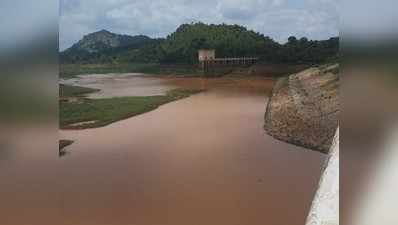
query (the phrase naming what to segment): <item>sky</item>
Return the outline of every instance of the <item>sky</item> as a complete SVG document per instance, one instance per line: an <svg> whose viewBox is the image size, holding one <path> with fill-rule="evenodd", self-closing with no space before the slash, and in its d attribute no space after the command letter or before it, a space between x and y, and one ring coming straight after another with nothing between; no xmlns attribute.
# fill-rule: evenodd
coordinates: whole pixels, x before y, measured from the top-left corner
<svg viewBox="0 0 398 225"><path fill-rule="evenodd" d="M143 34L152 37L165 37L176 30L179 25L185 23L200 22L218 24L222 23L243 25L249 29L262 33L281 43L285 42L289 36L306 37L310 39L319 40L339 35L339 27L338 0L60 0L59 38L60 50L64 50L79 40L86 34L105 29L115 33L133 35Z"/></svg>

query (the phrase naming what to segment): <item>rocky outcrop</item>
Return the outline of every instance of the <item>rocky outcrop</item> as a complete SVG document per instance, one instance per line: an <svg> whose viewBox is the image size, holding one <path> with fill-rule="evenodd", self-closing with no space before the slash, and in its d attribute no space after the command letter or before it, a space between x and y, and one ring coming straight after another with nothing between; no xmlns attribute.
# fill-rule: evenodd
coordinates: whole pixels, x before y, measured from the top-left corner
<svg viewBox="0 0 398 225"><path fill-rule="evenodd" d="M277 139L325 153L327 154L332 143L333 137L338 124L339 103L338 99L339 73L339 64L328 65L317 67L313 67L296 74L281 78L277 82L274 87L271 98L268 102L265 118L265 130L269 134Z"/></svg>
<svg viewBox="0 0 398 225"><path fill-rule="evenodd" d="M106 30L100 30L102 31L95 32L84 36L79 42L75 44L72 48L86 51L91 53L94 52L98 52L105 49L120 47L124 47L136 44L147 43L150 39L149 37L141 35L136 36L122 35L113 33Z"/></svg>
<svg viewBox="0 0 398 225"><path fill-rule="evenodd" d="M97 63L102 64L111 62L113 63L116 58L124 56L128 51L133 50L139 49L151 43L156 42L155 40L143 35L132 36L126 35L122 35L113 33L106 30L102 30L97 32L91 33L86 35L80 40L69 48L65 50L60 53L60 63L65 64Z"/></svg>

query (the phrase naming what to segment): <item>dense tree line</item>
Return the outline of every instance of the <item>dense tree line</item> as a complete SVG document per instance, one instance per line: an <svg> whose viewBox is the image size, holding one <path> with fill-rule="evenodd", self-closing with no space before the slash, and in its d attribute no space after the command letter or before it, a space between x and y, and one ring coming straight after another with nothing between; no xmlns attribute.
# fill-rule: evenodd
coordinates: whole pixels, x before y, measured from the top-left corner
<svg viewBox="0 0 398 225"><path fill-rule="evenodd" d="M339 37L334 37L327 40L319 41L310 41L305 37L298 40L295 36L290 36L286 44L280 46L278 53L275 58L277 61L286 62L311 63L319 63L324 61L335 60L337 59L339 51Z"/></svg>
<svg viewBox="0 0 398 225"><path fill-rule="evenodd" d="M214 24L195 23L193 24L183 24L173 33L168 36L164 39L154 39L145 42L141 45L137 45L117 48L111 48L93 53L81 51L66 51L61 54L61 63L130 63L134 62L149 63L184 63L192 64L197 63L197 49L216 49L216 57L233 57L254 56L259 57L262 61L290 63L319 63L337 58L339 50L339 38L335 37L328 40L318 41L309 40L306 38L297 39L296 37L289 37L288 42L284 44L280 44L268 37L238 25Z"/></svg>

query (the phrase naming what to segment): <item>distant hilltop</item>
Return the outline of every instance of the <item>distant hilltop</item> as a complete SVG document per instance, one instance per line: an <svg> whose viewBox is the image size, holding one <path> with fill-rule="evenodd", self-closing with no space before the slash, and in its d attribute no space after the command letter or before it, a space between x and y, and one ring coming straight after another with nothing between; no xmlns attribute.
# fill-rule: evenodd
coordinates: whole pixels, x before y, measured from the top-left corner
<svg viewBox="0 0 398 225"><path fill-rule="evenodd" d="M84 51L86 51L90 53L97 52L111 48L125 47L133 45L141 45L147 43L152 38L143 35L133 36L116 34L105 30L102 30L86 35L77 43L72 46L69 50L74 49Z"/></svg>
<svg viewBox="0 0 398 225"><path fill-rule="evenodd" d="M284 62L317 63L336 59L338 55L339 45L339 37L333 37L327 40L320 41L303 38L290 37L288 42L284 44L277 43L269 37L238 25L193 23L191 24L184 24L177 28L177 30L165 38L155 39L142 35L133 36L116 34L106 30L102 30L86 35L71 47L60 53L60 59L61 63L68 64L73 63L80 64L95 63L99 64L104 63L183 63L192 64L197 63L198 59L197 55L198 49L217 49L217 57L236 57L253 56L258 57L261 61Z"/></svg>

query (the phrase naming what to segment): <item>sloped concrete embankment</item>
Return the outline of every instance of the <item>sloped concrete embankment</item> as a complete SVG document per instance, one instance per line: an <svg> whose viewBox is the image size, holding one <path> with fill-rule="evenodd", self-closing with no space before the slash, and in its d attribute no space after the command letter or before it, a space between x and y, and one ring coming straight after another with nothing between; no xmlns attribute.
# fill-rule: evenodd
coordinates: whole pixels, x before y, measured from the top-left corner
<svg viewBox="0 0 398 225"><path fill-rule="evenodd" d="M271 98L268 102L265 118L265 129L267 133L277 139L290 143L319 151L324 153L328 153L338 124L339 102L338 97L339 75L339 64L331 65L310 68L299 73L291 75L287 77L280 78L274 86Z"/></svg>
<svg viewBox="0 0 398 225"><path fill-rule="evenodd" d="M315 194L311 209L308 215L306 225L339 225L339 128L337 128L329 154L322 174L316 194Z"/></svg>

